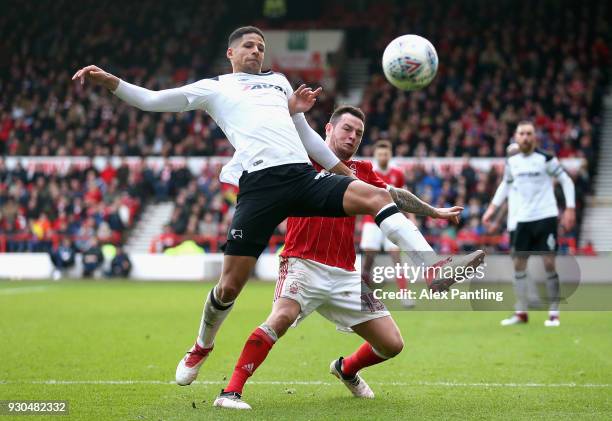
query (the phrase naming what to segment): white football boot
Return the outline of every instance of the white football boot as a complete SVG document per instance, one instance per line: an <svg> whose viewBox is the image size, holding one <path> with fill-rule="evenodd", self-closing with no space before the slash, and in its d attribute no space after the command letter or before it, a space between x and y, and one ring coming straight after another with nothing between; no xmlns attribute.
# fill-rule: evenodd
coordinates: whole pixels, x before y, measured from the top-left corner
<svg viewBox="0 0 612 421"><path fill-rule="evenodd" d="M544 321L544 326L547 327L559 327L560 325L560 321L559 316L555 315L550 315L548 319Z"/></svg>
<svg viewBox="0 0 612 421"><path fill-rule="evenodd" d="M213 406L217 407L221 407L231 409L248 410L252 409L250 405L242 400L242 398L240 394L236 392L225 392L222 390L218 397L214 400Z"/></svg>
<svg viewBox="0 0 612 421"><path fill-rule="evenodd" d="M354 396L360 398L366 398L370 399L374 398L374 393L365 381L361 377L358 373L351 378L346 378L341 370L343 357L340 358L331 362L330 367L330 373L336 377L343 382L345 386L349 389Z"/></svg>
<svg viewBox="0 0 612 421"><path fill-rule="evenodd" d="M514 313L510 318L504 319L500 322L501 326L508 326L522 324L526 324L528 321L528 317L527 313Z"/></svg>
<svg viewBox="0 0 612 421"><path fill-rule="evenodd" d="M176 371L175 379L177 384L181 386L190 385L197 377L201 366L208 357L213 348L214 347L206 348L200 347L196 342L194 345L179 362Z"/></svg>

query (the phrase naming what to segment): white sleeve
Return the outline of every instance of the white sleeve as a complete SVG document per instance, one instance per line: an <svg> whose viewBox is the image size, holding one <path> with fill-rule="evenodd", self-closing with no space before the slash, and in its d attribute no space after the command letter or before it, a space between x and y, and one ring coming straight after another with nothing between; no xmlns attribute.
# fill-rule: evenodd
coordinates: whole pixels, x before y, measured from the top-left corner
<svg viewBox="0 0 612 421"><path fill-rule="evenodd" d="M298 113L292 116L293 121L300 138L309 156L320 165L329 170L340 162L340 160L329 148L317 132L310 127L303 113Z"/></svg>
<svg viewBox="0 0 612 421"><path fill-rule="evenodd" d="M506 160L502 182L503 183L509 184L513 182L514 180L511 170L509 161L507 158Z"/></svg>
<svg viewBox="0 0 612 421"><path fill-rule="evenodd" d="M205 79L182 87L158 91L154 91L131 84L121 80L117 88L113 93L119 98L131 105L136 107L144 111L167 112L179 112L197 109L205 109L212 94L216 93L216 80Z"/></svg>
<svg viewBox="0 0 612 421"><path fill-rule="evenodd" d="M509 186L505 179L499 184L499 185L497 189L491 202L494 206L499 207L503 204L503 202L507 199L509 191Z"/></svg>
<svg viewBox="0 0 612 421"><path fill-rule="evenodd" d="M557 175L557 179L561 185L564 195L566 204L566 208L575 208L575 187L573 182L569 175L562 169L561 174Z"/></svg>
<svg viewBox="0 0 612 421"><path fill-rule="evenodd" d="M553 157L546 162L546 170L548 174L554 177L558 177L564 170L559 161L556 157Z"/></svg>

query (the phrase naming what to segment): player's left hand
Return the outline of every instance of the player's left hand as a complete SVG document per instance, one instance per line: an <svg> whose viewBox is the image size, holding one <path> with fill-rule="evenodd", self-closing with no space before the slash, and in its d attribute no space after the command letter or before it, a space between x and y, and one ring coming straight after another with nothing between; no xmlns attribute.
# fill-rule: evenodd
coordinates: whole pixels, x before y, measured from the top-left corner
<svg viewBox="0 0 612 421"><path fill-rule="evenodd" d="M460 215L464 208L459 206L454 206L450 208L436 208L436 213L435 217L438 219L445 219L455 224L459 224L460 220Z"/></svg>
<svg viewBox="0 0 612 421"><path fill-rule="evenodd" d="M302 83L292 95L289 100L289 111L291 115L292 115L309 111L315 103L318 96L322 91L322 88L320 87L315 90L313 90Z"/></svg>
<svg viewBox="0 0 612 421"><path fill-rule="evenodd" d="M567 231L571 231L574 227L576 220L575 208L566 208L562 216L561 223L565 229Z"/></svg>

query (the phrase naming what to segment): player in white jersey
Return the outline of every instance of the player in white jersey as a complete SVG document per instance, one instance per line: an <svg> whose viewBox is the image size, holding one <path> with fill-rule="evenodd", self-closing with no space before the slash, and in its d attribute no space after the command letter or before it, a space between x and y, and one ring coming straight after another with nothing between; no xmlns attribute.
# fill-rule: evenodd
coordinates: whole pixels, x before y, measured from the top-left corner
<svg viewBox="0 0 612 421"><path fill-rule="evenodd" d="M212 350L216 334L255 267L257 259L266 247L275 227L289 216L319 216L338 217L367 214L374 216L382 231L414 260L419 264L451 266L452 270L439 273L454 273L454 267L479 265L484 253L437 261L432 249L413 223L403 216L387 190L370 185L353 177L351 170L338 159L315 131L310 128L303 114L313 106L320 91L301 86L294 94L288 81L282 74L262 71L265 48L264 34L257 28L250 26L236 29L229 37L226 55L232 66L233 73L202 80L179 88L153 91L130 84L96 66L86 66L75 73L72 80L89 81L107 88L122 100L142 110L162 112L179 112L202 109L212 116L236 150L232 159L221 172L221 180L238 185L240 189L235 213L227 237L221 278L206 299L196 342L177 366L176 379L178 384L188 385L196 378L199 368ZM447 289L455 279L439 277L431 282L430 287L435 290ZM335 174L317 172L310 163L309 156Z"/></svg>
<svg viewBox="0 0 612 421"><path fill-rule="evenodd" d="M518 124L515 134L515 138L521 152L507 159L501 188L512 188L515 192L513 199L516 203L516 215L517 225L512 247L515 273L514 278L515 291L517 296L516 312L513 316L502 321L503 326L527 322L527 279L526 268L529 254L542 254L547 277L546 281L549 301L549 317L545 322L545 326L559 326L559 279L555 265L555 255L558 247L557 234L557 219L559 215L557 204L554 194L554 179L558 180L562 187L566 203L566 209L562 217L562 223L567 230L572 229L575 223L575 193L574 184L555 157L537 149L534 123L523 121ZM488 220L505 199L503 194L495 195L483 219Z"/></svg>
<svg viewBox="0 0 612 421"><path fill-rule="evenodd" d="M496 190L492 203L501 204L507 199L507 204L504 209L499 205L490 204L483 216L482 220L484 224L494 231L501 225L501 220L506 212L507 219L506 222L506 227L509 233L511 246L513 245L516 232L517 221L516 216L518 211L517 206L519 202L515 197L516 193L515 187L505 183L501 183ZM535 280L527 277L527 294L528 308L541 308L542 304L540 299ZM513 156L519 153L520 149L517 143L513 142L506 149L507 158ZM497 217L494 217L497 210Z"/></svg>

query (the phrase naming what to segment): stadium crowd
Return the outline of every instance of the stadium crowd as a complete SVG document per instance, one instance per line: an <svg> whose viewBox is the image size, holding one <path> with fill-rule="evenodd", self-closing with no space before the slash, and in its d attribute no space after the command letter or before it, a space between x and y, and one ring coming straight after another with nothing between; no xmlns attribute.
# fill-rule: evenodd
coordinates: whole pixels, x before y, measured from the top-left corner
<svg viewBox="0 0 612 421"><path fill-rule="evenodd" d="M581 156L594 163L599 113L609 58L602 1L576 4L564 9L565 3L496 2L495 8L486 2L460 3L446 1L433 3L385 1L359 2L347 10L340 1L310 3L311 12L282 20L282 25L297 28L346 28L348 57L370 57L372 77L361 104L369 119L361 155L369 156L371 143L384 136L393 142L398 156L502 156L517 120L531 117L536 122L543 148L557 153L560 157ZM154 89L175 86L212 75L216 48L223 48L224 36L214 29L224 26L228 5L209 0L183 2L180 8L173 8L168 19L160 19L168 4L159 1L145 7L124 3L120 9L95 3L79 8L67 1L30 2L12 9L5 1L5 14L0 19L0 30L8 36L0 43L2 100L0 104L0 154L15 155L117 156L170 155L202 156L229 155L232 151L222 132L205 113L161 114L143 113L117 101L98 88L70 83L71 72L89 60L142 86ZM408 32L424 33L437 48L440 59L440 73L428 89L414 94L401 93L383 80L378 59L387 42L397 35ZM335 92L330 92L310 115L312 124L321 131L335 101ZM277 28L276 19L256 19L263 2L247 1L241 9L252 12L253 20L265 28ZM207 25L193 25L194 16L206 15ZM100 28L94 34L84 29L92 26ZM307 18L318 13L318 19Z"/></svg>
<svg viewBox="0 0 612 421"><path fill-rule="evenodd" d="M407 2L388 0L354 3L350 9L342 1L314 1L309 7L318 7L320 15L317 19L286 18L281 21L271 18L258 21L263 27L308 28L344 28L347 32L347 58L369 58L371 79L365 91L361 105L367 116L366 132L360 154L370 157L372 143L381 138L392 140L397 156L463 156L502 157L518 120L530 119L535 122L542 148L563 157L584 157L588 162L591 175L595 164L600 112L610 62L609 35L605 2L550 2L506 1L491 2L415 1ZM386 45L397 36L406 33L424 34L435 45L440 61L438 76L426 90L412 93L401 92L387 83L382 74L380 58ZM320 107L310 115L319 129L324 125L328 109Z"/></svg>
<svg viewBox="0 0 612 421"><path fill-rule="evenodd" d="M360 155L371 156L373 142L384 137L393 141L395 156L503 156L515 122L528 117L535 121L542 147L562 157L584 157L588 165L576 174L579 207L589 189L597 154L599 116L610 57L604 2L483 2L405 2L390 0L352 2L350 9L340 0L287 2L284 19L266 12L265 0L246 0L238 10L215 0L185 0L180 7L169 7L170 2L136 3L115 3L51 1L21 3L11 0L0 4L0 135L0 156L230 156L233 150L220 129L203 111L178 114L141 112L117 100L101 89L69 82L73 71L86 62L94 63L149 89L167 88L214 75L213 63L223 49L228 28L247 21L265 28L340 28L347 31L344 63L353 58L370 57L371 76L361 104L368 118ZM174 200L177 206L166 228L151 249L158 251L182 238L196 238L209 250L219 250L232 214L236 190L220 184L213 173L194 174L166 165L159 169L119 167L98 172L91 169L51 174L29 169L6 170L0 160L0 247L10 251L48 249L51 233L63 233L77 238L93 236L120 243L146 200ZM465 204L463 225L456 229L421 220L426 235L444 240L445 247L469 249L488 234L478 220L496 188L497 175L480 173L467 166L461 174L431 173L417 166L406 173L409 188L436 205ZM439 75L427 89L414 93L399 92L384 81L378 62L387 41L406 32L423 33L436 45L440 59ZM320 133L335 103L336 92L326 92L308 118ZM9 241L6 233L26 240ZM564 234L575 239L577 232Z"/></svg>
<svg viewBox="0 0 612 421"><path fill-rule="evenodd" d="M505 231L505 219L501 220L496 231L487 230L480 220L488 203L501 179L499 169L492 168L489 172L478 171L466 161L459 172L443 166L437 169L418 164L405 169L406 187L423 199L439 207L458 205L465 206L460 225L456 226L444 221L427 218L416 218L417 224L438 251L445 252L470 251L485 245L492 251L509 251L509 236ZM217 169L194 176L180 188L176 190L174 211L163 232L151 244L150 252L160 252L169 247L173 247L185 240L195 240L208 251L218 251L225 241L229 224L233 215L237 192L235 187L218 182ZM585 194L589 187L588 170L584 167L573 175L577 193L577 206L579 210L583 207ZM574 253L578 252L576 232L562 232L561 252ZM275 232L268 251L273 252L277 251L282 242L286 227L282 223ZM359 243L360 229L355 234L355 244ZM162 191L166 191L164 183L159 181ZM559 190L556 197L563 198Z"/></svg>
<svg viewBox="0 0 612 421"><path fill-rule="evenodd" d="M133 225L144 201L148 196L147 189L146 170L129 169L125 164L116 169L109 165L99 172L92 168L81 169L73 167L65 173L54 169L47 169L40 165L26 169L20 164L9 170L1 157L0 159L0 252L42 252L57 248L64 237L71 239L78 251L86 251L92 241L98 240L110 243L122 244L127 229Z"/></svg>

